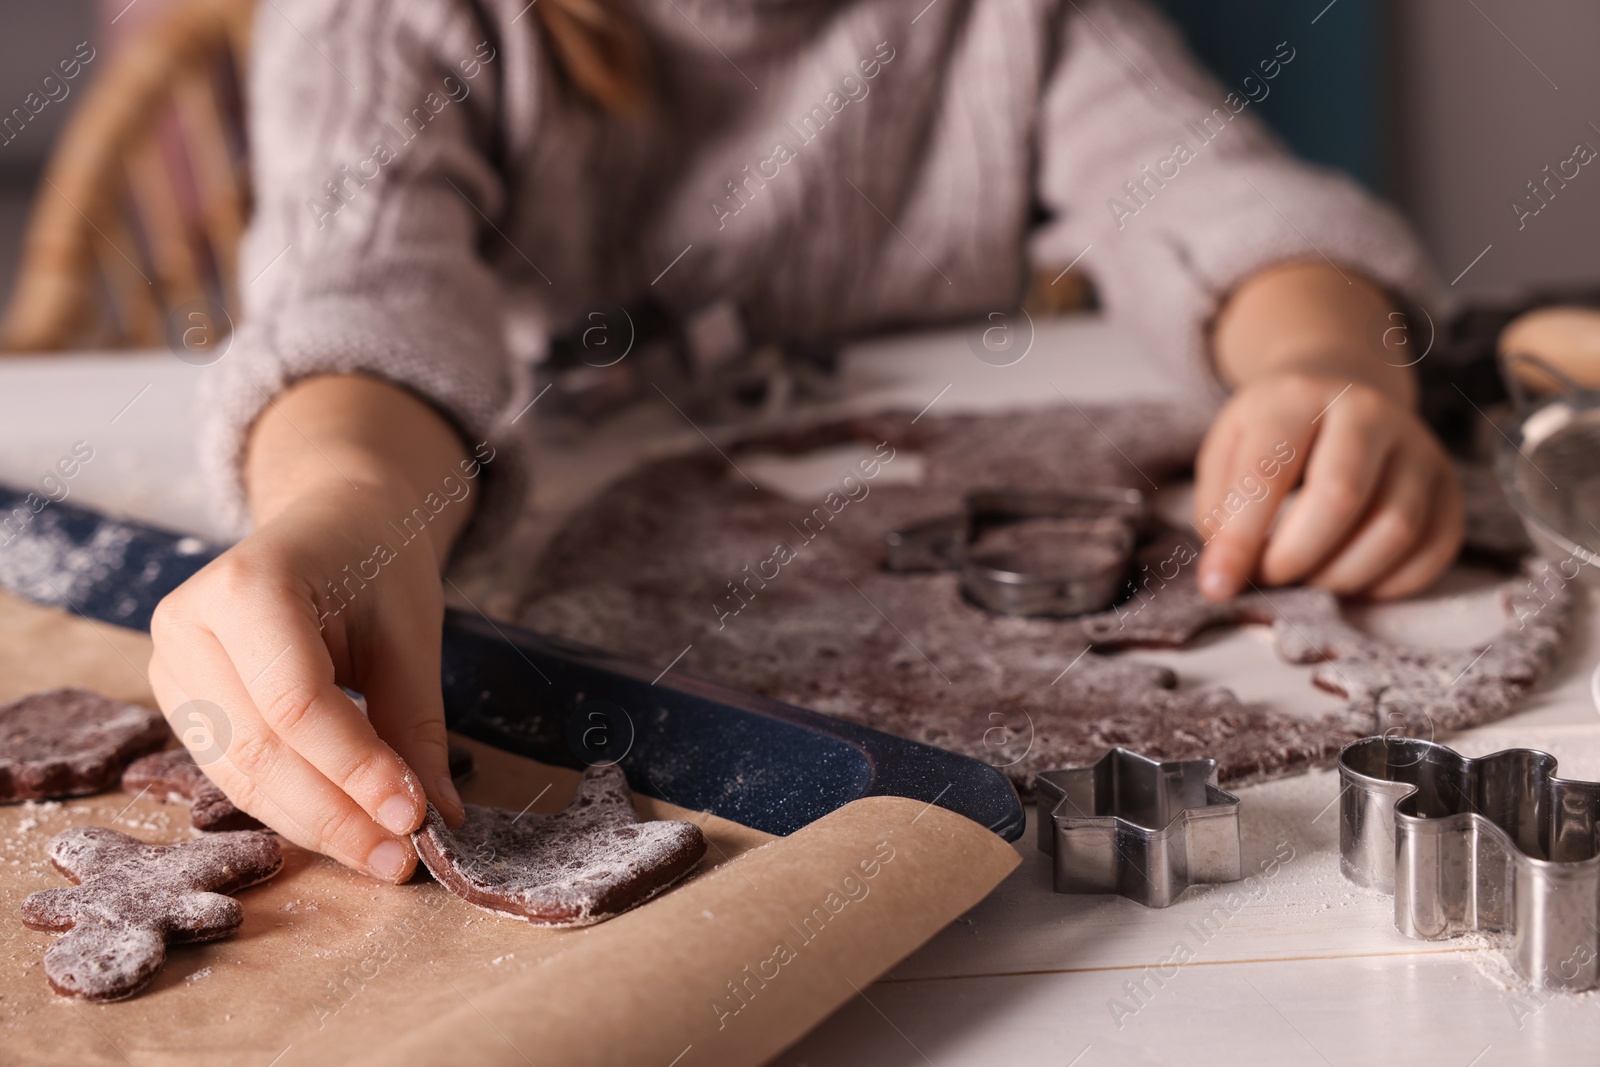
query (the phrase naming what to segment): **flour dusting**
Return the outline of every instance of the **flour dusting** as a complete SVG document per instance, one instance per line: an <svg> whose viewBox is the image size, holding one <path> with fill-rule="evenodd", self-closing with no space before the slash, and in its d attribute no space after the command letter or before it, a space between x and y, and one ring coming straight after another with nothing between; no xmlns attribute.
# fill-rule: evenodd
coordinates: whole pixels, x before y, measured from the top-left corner
<svg viewBox="0 0 1600 1067"><path fill-rule="evenodd" d="M572 803L563 812L546 815L467 805L464 824L452 831L431 805L423 828L413 835L420 857L443 886L482 909L548 926L583 926L605 920L660 892L692 869L706 850L704 835L694 824L675 821L638 822L623 773L614 764L585 770Z"/></svg>
<svg viewBox="0 0 1600 1067"><path fill-rule="evenodd" d="M123 567L127 547L132 537L132 529L120 523L106 522L99 525L86 543L80 543L61 529L61 517L46 508L0 554L0 584L28 600L67 609L85 597L95 585Z"/></svg>

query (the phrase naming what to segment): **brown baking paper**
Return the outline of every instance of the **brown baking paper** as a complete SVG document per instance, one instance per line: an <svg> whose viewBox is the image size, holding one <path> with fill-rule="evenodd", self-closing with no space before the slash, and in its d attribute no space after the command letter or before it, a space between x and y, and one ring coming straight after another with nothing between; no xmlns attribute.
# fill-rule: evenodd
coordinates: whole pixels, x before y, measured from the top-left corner
<svg viewBox="0 0 1600 1067"><path fill-rule="evenodd" d="M64 999L49 991L40 960L53 935L26 929L15 916L22 899L36 889L67 884L44 856L51 835L80 823L110 826L151 842L191 838L187 808L115 793L61 802L0 806L0 1063L296 1065L338 1063L753 1065L768 1060L988 893L1020 862L1017 853L991 832L943 809L900 798L860 799L784 839L648 798L635 798L644 818L689 818L708 834L708 855L690 879L633 912L591 928L547 930L477 910L424 877L402 887L383 885L286 843L284 869L274 880L238 894L246 919L234 938L204 945L174 946L154 983L136 998L103 1006ZM143 676L148 637L0 597L0 701L61 684L85 685L111 696L154 704ZM480 770L461 790L470 801L548 813L566 806L577 775L473 743Z"/></svg>

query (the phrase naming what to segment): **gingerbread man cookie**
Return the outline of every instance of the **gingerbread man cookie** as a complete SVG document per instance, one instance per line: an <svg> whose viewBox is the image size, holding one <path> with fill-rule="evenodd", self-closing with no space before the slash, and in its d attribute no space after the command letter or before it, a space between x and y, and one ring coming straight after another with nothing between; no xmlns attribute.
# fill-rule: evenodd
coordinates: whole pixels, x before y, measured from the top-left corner
<svg viewBox="0 0 1600 1067"><path fill-rule="evenodd" d="M467 805L465 823L451 831L431 804L423 827L412 836L419 856L435 878L450 891L481 908L546 926L583 926L606 920L654 896L688 873L705 853L706 841L697 825L676 821L639 822L623 772L614 765L588 768L581 776L573 802L561 813L546 815Z"/></svg>
<svg viewBox="0 0 1600 1067"><path fill-rule="evenodd" d="M106 790L116 783L127 760L161 748L171 734L159 713L138 705L115 701L83 688L64 688L30 695L0 708L0 803L86 795Z"/></svg>
<svg viewBox="0 0 1600 1067"><path fill-rule="evenodd" d="M166 944L215 940L232 934L243 922L242 906L226 895L273 877L283 864L277 839L254 830L217 834L175 845L151 845L109 828L82 825L58 833L50 842L49 855L54 865L77 885L35 892L25 899L20 910L22 921L33 929L66 932L44 953L44 972L54 991L64 996L100 1001L117 1000L134 994L150 982L166 958Z"/></svg>

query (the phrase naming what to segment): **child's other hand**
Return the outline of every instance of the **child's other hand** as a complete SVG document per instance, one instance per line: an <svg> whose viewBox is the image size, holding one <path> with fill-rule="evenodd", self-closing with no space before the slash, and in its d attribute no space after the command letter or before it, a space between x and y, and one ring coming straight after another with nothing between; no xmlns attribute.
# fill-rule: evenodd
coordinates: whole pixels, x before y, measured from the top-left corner
<svg viewBox="0 0 1600 1067"><path fill-rule="evenodd" d="M1463 536L1462 496L1454 472L1440 445L1409 407L1375 386L1345 378L1289 370L1256 379L1240 387L1211 426L1197 461L1194 522L1205 547L1198 566L1201 593L1216 601L1236 594L1253 580L1270 585L1304 582L1342 594L1362 594L1381 599L1405 596L1429 585L1453 560ZM1301 490L1273 528L1288 492L1298 484Z"/></svg>

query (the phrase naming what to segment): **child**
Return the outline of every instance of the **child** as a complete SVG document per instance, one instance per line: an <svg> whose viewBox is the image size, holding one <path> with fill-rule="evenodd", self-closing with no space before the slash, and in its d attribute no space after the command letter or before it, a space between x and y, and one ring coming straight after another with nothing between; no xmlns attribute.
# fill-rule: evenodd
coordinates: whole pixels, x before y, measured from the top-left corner
<svg viewBox="0 0 1600 1067"><path fill-rule="evenodd" d="M1144 326L1153 351L1210 406L1231 389L1199 458L1196 519L1207 546L1198 579L1218 599L1253 583L1314 582L1342 592L1398 597L1427 585L1451 560L1462 532L1458 491L1442 452L1413 413L1414 383L1391 336L1399 299L1426 300L1433 292L1423 257L1395 217L1339 178L1293 163L1246 111L1267 79L1293 77L1294 45L1286 41L1234 92L1200 74L1171 31L1141 0L670 0L281 0L260 10L250 89L256 212L242 257L248 318L213 383L203 453L254 531L160 605L150 680L168 714L201 698L225 709L226 755L205 769L239 805L292 839L384 880L404 881L416 862L407 838L431 801L452 824L463 814L448 774L439 678L441 567L466 527L485 544L515 507L527 456L528 364L588 306L653 300L681 315L729 299L765 338L828 339L901 324L968 321L1016 305L1032 273L1055 278L1071 262L1092 275L1104 305ZM364 717L339 685L365 693Z"/></svg>

